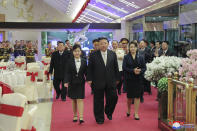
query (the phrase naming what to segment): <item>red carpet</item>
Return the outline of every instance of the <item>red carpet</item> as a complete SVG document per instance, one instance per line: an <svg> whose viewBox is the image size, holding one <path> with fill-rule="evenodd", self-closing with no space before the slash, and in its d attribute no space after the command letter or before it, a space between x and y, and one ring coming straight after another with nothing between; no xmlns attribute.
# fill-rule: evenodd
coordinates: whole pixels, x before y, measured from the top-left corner
<svg viewBox="0 0 197 131"><path fill-rule="evenodd" d="M101 125L96 124L93 113L93 98L91 94L90 93L90 87L86 85L86 96L84 106L85 106L84 117L85 123L81 125L72 122L73 115L72 110L71 100L67 98L67 102L63 102L60 100L54 100L52 108L52 110L51 131L100 131L104 130L109 131L144 131L144 130L149 131L159 131L157 122L158 118L158 103L159 102L155 101L157 92L153 87L152 90L152 95L150 96L145 93L144 97L145 101L143 104L140 104L140 109L139 113L140 119L139 121L134 120L133 116L134 112L133 104L132 107L131 114L130 118L126 117L126 94L123 94L119 97L117 106L113 115L113 121L109 121L106 116L105 119L105 124Z"/></svg>

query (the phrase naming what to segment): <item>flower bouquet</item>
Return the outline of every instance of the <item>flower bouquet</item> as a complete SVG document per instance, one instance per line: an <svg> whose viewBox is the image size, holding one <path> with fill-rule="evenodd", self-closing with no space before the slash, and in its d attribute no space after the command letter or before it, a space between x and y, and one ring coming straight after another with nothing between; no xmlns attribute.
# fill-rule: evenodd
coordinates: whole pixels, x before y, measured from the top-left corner
<svg viewBox="0 0 197 131"><path fill-rule="evenodd" d="M197 77L197 49L193 49L195 50L189 50L187 53L188 58L183 58L181 62L181 67L179 69L179 74L181 78L179 79L183 80L183 79L187 81L191 78L193 78L195 80L194 82L196 81Z"/></svg>
<svg viewBox="0 0 197 131"><path fill-rule="evenodd" d="M146 64L147 68L146 73L145 71L145 75L144 77L149 81L156 82L154 81L159 81L162 77L166 77L169 73L173 73L177 71L178 71L179 68L181 63L181 58L173 56L160 56L162 57L157 57L150 63Z"/></svg>

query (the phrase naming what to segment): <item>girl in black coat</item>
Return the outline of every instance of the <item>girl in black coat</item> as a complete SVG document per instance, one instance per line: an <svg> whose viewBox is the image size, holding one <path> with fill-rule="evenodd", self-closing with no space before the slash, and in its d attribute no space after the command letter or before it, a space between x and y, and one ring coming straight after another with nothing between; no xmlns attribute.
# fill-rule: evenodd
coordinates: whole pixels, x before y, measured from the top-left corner
<svg viewBox="0 0 197 131"><path fill-rule="evenodd" d="M73 110L74 115L73 122L77 122L78 117L77 114L77 110L78 108L80 124L84 122L83 118L83 114L84 106L83 100L85 96L85 78L87 67L87 61L80 57L82 51L80 45L74 45L73 48L72 53L73 51L73 58L72 56L68 62L69 63L66 69L65 77L64 81L66 88L68 85L68 98L69 96L72 100L72 104Z"/></svg>

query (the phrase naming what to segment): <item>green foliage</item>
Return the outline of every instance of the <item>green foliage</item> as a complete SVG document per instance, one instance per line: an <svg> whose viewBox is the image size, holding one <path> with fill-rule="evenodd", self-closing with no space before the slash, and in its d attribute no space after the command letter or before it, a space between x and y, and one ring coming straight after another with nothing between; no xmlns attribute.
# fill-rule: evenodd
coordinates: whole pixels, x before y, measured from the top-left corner
<svg viewBox="0 0 197 131"><path fill-rule="evenodd" d="M159 92L163 92L168 91L168 78L164 77L162 78L158 81L158 88Z"/></svg>

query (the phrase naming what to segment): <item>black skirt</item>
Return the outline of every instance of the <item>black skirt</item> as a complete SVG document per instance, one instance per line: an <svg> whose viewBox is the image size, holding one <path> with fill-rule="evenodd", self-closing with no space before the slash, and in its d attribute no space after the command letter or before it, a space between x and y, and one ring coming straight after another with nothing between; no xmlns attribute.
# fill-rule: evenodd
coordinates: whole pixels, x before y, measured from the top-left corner
<svg viewBox="0 0 197 131"><path fill-rule="evenodd" d="M85 97L85 81L84 83L78 84L71 84L73 83L69 84L68 89L68 97L70 97L72 99L84 99Z"/></svg>
<svg viewBox="0 0 197 131"><path fill-rule="evenodd" d="M126 80L127 94L127 98L140 98L143 90L143 80L140 78L136 79L130 80L132 79L128 80Z"/></svg>

